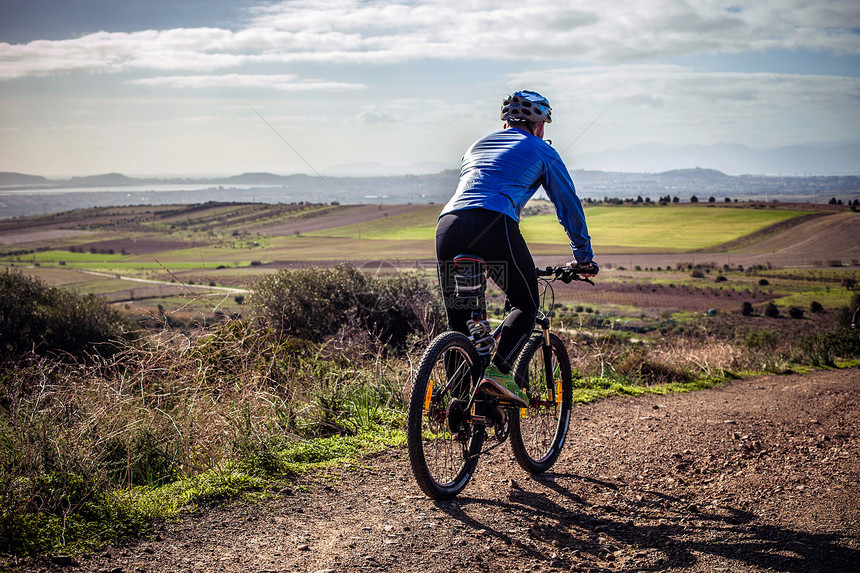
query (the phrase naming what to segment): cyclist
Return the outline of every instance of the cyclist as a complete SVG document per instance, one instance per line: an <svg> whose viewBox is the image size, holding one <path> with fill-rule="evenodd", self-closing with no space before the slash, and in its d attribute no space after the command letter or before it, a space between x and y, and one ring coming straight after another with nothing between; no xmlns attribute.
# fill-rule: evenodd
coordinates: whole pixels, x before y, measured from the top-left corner
<svg viewBox="0 0 860 573"><path fill-rule="evenodd" d="M593 258L590 240L582 206L569 173L560 156L543 138L545 124L551 122L551 108L547 99L534 91L518 91L503 100L500 116L504 128L477 141L467 150L463 159L457 190L442 210L436 227L436 252L439 278L446 309L449 328L469 335L467 324L472 312L456 302L453 258L464 253L485 259L491 277L507 296L512 309L504 321L495 353L481 383L483 390L523 407L528 405L527 398L511 375L514 360L533 330L539 305L537 280L533 258L519 230L520 212L539 186L543 186L570 241L574 259L569 265L586 277L596 275L599 269Z"/></svg>

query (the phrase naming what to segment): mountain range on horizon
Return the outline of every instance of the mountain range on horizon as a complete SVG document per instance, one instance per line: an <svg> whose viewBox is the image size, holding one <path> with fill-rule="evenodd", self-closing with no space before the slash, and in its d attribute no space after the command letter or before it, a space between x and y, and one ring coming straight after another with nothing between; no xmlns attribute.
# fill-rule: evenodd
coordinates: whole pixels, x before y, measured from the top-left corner
<svg viewBox="0 0 860 573"><path fill-rule="evenodd" d="M562 157L571 171L596 171L632 174L637 173L654 175L671 171L699 168L719 171L727 175L802 176L860 175L860 142L842 142L838 143L811 143L774 148L755 149L739 144L691 145L676 145L649 143L619 149L585 152L581 154L565 153ZM0 186L57 186L86 187L90 186L189 183L218 184L277 184L279 178L313 176L309 174L275 175L268 173L256 173L258 181L253 181L255 173L230 176L196 176L130 177L116 173L56 178L3 171L0 175ZM427 161L404 165L388 165L377 162L361 162L331 165L320 172L324 177L393 177L409 175L431 175L450 170L459 170L459 165L435 161Z"/></svg>
<svg viewBox="0 0 860 573"><path fill-rule="evenodd" d="M695 167L717 170L729 175L811 176L830 175L860 175L860 142L841 142L837 143L810 143L774 148L757 149L738 144L691 145L643 144L616 150L588 152L565 159L571 169L576 168L599 171L655 173Z"/></svg>
<svg viewBox="0 0 860 573"><path fill-rule="evenodd" d="M681 145L650 143L631 146L626 148L587 152L578 155L565 153L563 157L569 168L575 170L657 174L669 171L697 168L712 169L731 175L813 176L828 175L860 175L860 142L832 142L828 143L809 143L772 148L752 148L741 144ZM324 176L376 176L427 175L450 169L459 169L459 164L429 161L405 165L393 166L375 162L363 162L333 165L322 171Z"/></svg>

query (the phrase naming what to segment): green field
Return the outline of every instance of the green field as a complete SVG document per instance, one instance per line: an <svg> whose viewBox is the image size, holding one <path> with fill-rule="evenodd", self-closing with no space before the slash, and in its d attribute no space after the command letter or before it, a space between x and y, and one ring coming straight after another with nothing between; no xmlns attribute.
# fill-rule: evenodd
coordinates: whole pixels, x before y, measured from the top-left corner
<svg viewBox="0 0 860 573"><path fill-rule="evenodd" d="M655 206L649 207L638 206L620 207L590 207L585 210L589 229L595 250L609 253L616 249L636 248L642 252L680 252L711 247L751 234L773 224L806 214L800 211L762 210L685 205L681 207ZM567 240L554 215L538 215L523 219L521 225L522 233L528 242L566 244Z"/></svg>
<svg viewBox="0 0 860 573"><path fill-rule="evenodd" d="M590 207L584 210L595 250L610 252L615 249L638 249L644 252L680 252L711 247L742 237L774 224L806 214L800 211L742 209L708 206L655 206L651 207L637 206ZM354 224L308 233L307 236L347 238L351 239L433 241L439 208L434 206L417 212L392 217L370 223ZM568 241L555 215L547 214L522 218L521 229L526 242L533 243L566 245Z"/></svg>
<svg viewBox="0 0 860 573"><path fill-rule="evenodd" d="M365 223L352 224L305 234L309 236L380 240L411 240L434 241L436 223L442 206L432 205L415 212L393 216Z"/></svg>

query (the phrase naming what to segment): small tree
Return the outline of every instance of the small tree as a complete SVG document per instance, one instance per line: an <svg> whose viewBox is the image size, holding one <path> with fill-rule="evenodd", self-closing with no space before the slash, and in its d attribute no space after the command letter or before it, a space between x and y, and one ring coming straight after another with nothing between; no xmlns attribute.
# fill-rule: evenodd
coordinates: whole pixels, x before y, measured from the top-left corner
<svg viewBox="0 0 860 573"><path fill-rule="evenodd" d="M772 301L767 304L764 312L765 316L775 318L780 316L780 312L777 306Z"/></svg>
<svg viewBox="0 0 860 573"><path fill-rule="evenodd" d="M697 196L693 195L690 199L690 203L698 203L699 200L698 200Z"/></svg>
<svg viewBox="0 0 860 573"><path fill-rule="evenodd" d="M812 301L810 305L810 311L814 313L820 313L824 311L824 309L822 305L817 301Z"/></svg>
<svg viewBox="0 0 860 573"><path fill-rule="evenodd" d="M746 301L742 304L741 311L742 315L747 316L749 316L753 314L753 306L750 302Z"/></svg>
<svg viewBox="0 0 860 573"><path fill-rule="evenodd" d="M789 308L789 316L794 319L799 319L803 318L804 312L801 308L794 306L793 306Z"/></svg>

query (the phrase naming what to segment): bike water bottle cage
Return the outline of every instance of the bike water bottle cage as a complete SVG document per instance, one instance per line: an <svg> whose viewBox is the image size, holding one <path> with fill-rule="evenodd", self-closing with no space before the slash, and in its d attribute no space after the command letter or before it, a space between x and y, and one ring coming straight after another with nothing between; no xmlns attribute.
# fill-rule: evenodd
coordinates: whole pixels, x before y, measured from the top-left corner
<svg viewBox="0 0 860 573"><path fill-rule="evenodd" d="M486 267L485 262L481 257L470 255L459 255L454 258L455 270L455 277L456 297L463 299L480 299L485 293L487 285Z"/></svg>

